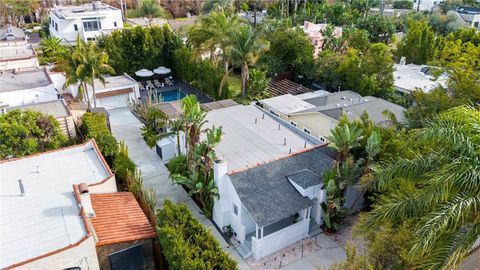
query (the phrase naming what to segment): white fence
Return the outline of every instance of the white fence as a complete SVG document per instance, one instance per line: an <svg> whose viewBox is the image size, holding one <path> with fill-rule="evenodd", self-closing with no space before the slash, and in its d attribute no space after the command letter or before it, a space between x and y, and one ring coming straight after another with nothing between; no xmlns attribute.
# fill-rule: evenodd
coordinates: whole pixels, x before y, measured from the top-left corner
<svg viewBox="0 0 480 270"><path fill-rule="evenodd" d="M287 246L305 238L308 234L310 218L307 218L271 234L259 239L252 237L252 249L255 259L260 259L273 253Z"/></svg>

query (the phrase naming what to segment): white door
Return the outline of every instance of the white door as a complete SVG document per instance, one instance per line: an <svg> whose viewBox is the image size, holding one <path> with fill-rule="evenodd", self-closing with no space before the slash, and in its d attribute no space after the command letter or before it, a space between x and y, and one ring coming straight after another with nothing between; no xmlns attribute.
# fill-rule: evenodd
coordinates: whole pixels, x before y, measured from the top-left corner
<svg viewBox="0 0 480 270"><path fill-rule="evenodd" d="M129 97L128 93L123 95L119 95L108 97L101 98L97 100L97 106L101 107L105 107L106 110L108 110L127 107L127 105L126 101Z"/></svg>

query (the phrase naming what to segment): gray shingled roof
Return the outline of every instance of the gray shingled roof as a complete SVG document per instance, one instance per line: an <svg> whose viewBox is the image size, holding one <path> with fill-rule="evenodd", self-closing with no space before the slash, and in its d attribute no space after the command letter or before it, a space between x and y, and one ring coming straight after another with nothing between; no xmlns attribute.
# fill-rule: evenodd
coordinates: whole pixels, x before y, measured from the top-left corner
<svg viewBox="0 0 480 270"><path fill-rule="evenodd" d="M287 178L291 181L297 184L304 189L306 189L313 186L318 185L322 183L321 177L308 169L303 169L301 170L287 175Z"/></svg>
<svg viewBox="0 0 480 270"><path fill-rule="evenodd" d="M235 189L239 196L242 203L254 220L260 226L266 226L286 218L294 214L299 211L307 208L314 203L307 197L303 197L290 182L287 177L291 173L299 170L306 169L317 175L322 176L323 172L331 167L333 163L333 159L329 158L330 150L326 147L316 147L316 148L284 158L243 171L231 174L230 178Z"/></svg>

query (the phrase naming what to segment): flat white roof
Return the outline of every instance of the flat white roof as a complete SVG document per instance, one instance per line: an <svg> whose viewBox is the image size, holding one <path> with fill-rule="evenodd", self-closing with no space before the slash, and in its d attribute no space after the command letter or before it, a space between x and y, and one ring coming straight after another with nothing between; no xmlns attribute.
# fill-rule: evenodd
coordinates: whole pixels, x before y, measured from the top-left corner
<svg viewBox="0 0 480 270"><path fill-rule="evenodd" d="M208 112L206 127L222 126L224 134L223 138L220 144L215 148L217 156L228 162L228 167L229 171L236 170L255 165L260 162L269 161L275 158L289 154L290 150L294 153L305 148L305 139L296 134L285 126L281 126L279 131L279 122L264 113L253 105L238 105ZM313 145L306 142L306 148ZM284 137L286 140L286 145L284 145ZM257 124L255 124L255 118L257 118ZM264 119L261 118L264 114Z"/></svg>
<svg viewBox="0 0 480 270"><path fill-rule="evenodd" d="M128 76L126 75L119 75L121 76L116 76L104 77L105 81L105 85L104 85L97 79L95 79L95 89L96 93L106 92L108 91L115 90L139 85L138 84L138 82L137 82ZM87 88L91 91L91 86L87 84Z"/></svg>
<svg viewBox="0 0 480 270"><path fill-rule="evenodd" d="M421 71L423 67L424 68L429 66L422 65L408 64L409 65L394 64L395 70L393 74L394 78L394 86L408 92L409 91L413 91L416 87L427 93L440 85L445 87L448 77L447 75L442 75L436 80L434 80L433 76L427 75Z"/></svg>
<svg viewBox="0 0 480 270"><path fill-rule="evenodd" d="M46 69L42 68L43 69L39 69L24 71L17 72L11 71L4 71L0 73L0 93L21 90L32 89L47 86L54 83L50 79Z"/></svg>
<svg viewBox="0 0 480 270"><path fill-rule="evenodd" d="M53 8L51 12L60 19L71 19L75 18L96 17L103 17L108 16L108 13L114 11L120 12L121 11L117 8L104 3L100 3L100 1L94 1L94 2L87 4L76 6L57 6Z"/></svg>
<svg viewBox="0 0 480 270"><path fill-rule="evenodd" d="M261 104L262 103L280 112L285 115L289 115L289 114L308 109L314 108L315 106L303 100L297 96L294 96L290 94L285 94L287 95L283 95L270 98L261 100Z"/></svg>
<svg viewBox="0 0 480 270"><path fill-rule="evenodd" d="M83 182L88 184L97 183L108 177L109 174L91 140L85 144L46 153L0 163L0 268L4 268L68 246L77 242L87 235L74 195L72 186ZM22 179L25 190L25 196L21 196L18 179Z"/></svg>
<svg viewBox="0 0 480 270"><path fill-rule="evenodd" d="M9 47L0 47L0 61L9 61L28 58L35 57L35 53L31 46L13 46Z"/></svg>

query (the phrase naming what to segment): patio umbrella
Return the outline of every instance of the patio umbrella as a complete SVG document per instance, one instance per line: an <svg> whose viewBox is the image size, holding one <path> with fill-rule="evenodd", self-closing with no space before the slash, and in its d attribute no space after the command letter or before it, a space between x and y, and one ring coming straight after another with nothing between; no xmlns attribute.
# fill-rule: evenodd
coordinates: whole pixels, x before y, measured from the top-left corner
<svg viewBox="0 0 480 270"><path fill-rule="evenodd" d="M149 70L145 69L141 69L141 70L135 72L135 75L139 77L149 77L153 75L153 72Z"/></svg>
<svg viewBox="0 0 480 270"><path fill-rule="evenodd" d="M161 66L162 67L159 67L153 70L154 73L156 74L163 75L171 73L171 69Z"/></svg>

